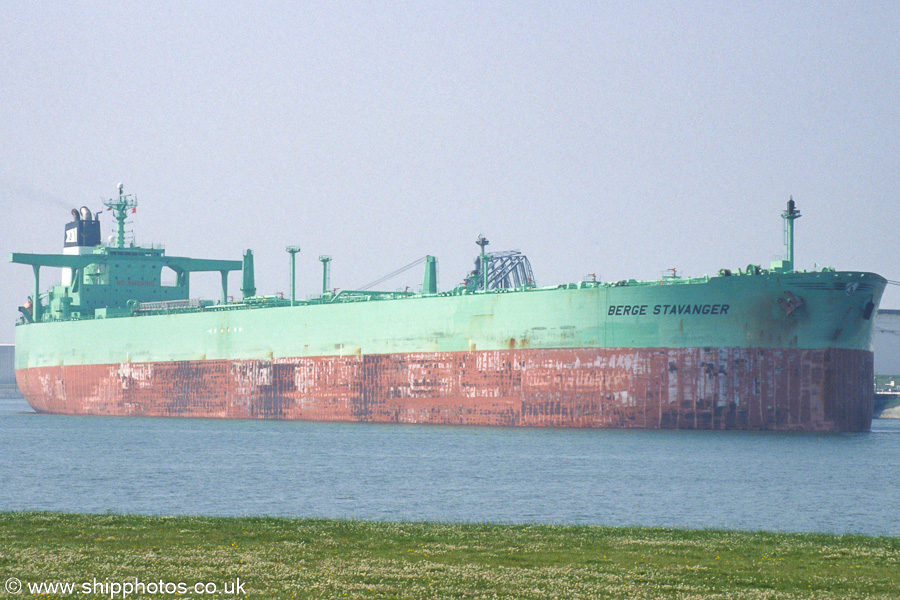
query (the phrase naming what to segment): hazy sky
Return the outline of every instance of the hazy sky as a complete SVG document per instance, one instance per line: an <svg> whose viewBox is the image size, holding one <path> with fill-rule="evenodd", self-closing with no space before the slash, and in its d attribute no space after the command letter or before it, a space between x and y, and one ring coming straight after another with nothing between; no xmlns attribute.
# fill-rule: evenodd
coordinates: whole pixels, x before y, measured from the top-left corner
<svg viewBox="0 0 900 600"><path fill-rule="evenodd" d="M331 254L333 287L356 288L430 253L439 257L439 288L452 288L471 268L479 232L490 238L492 250L519 249L529 255L539 285L574 281L595 272L604 280L654 279L671 266L690 276L767 262L783 251L780 213L791 194L802 212L796 232L797 267L872 271L900 281L900 201L900 2L885 2L440 2L212 2L206 3L4 1L0 6L0 281L0 342L12 341L17 308L33 290L31 268L5 262L9 252L60 252L71 207L99 208L122 181L140 202L133 222L138 243L163 243L170 255L239 259L244 248L254 249L259 293L289 292L289 245L298 245L298 294L305 297L320 288L320 254ZM193 277L195 295L217 296L218 274ZM386 290L421 285L421 267L384 285ZM890 286L881 307L900 308L900 287ZM59 273L45 268L42 283L58 282ZM236 273L229 282L236 295L241 281ZM104 216L104 237L112 232L111 219Z"/></svg>

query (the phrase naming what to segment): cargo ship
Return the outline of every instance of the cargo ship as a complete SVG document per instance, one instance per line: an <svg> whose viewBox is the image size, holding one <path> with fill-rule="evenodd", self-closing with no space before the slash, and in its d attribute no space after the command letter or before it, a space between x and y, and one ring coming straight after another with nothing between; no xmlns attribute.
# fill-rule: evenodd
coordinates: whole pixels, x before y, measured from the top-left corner
<svg viewBox="0 0 900 600"><path fill-rule="evenodd" d="M875 273L794 270L794 221L801 216L792 198L782 214L786 251L784 259L692 279L673 272L656 280L602 282L592 277L574 283L537 287L528 258L517 251L489 252L481 235L474 268L459 286L439 292L435 257L425 256L422 291L329 290L329 256L322 256L322 294L297 300L293 273L297 248L289 247L292 268L290 297L256 294L251 250L235 261L168 256L162 248L137 246L126 234L126 223L138 201L120 187L118 195L104 204L116 219L116 234L102 244L99 217L83 206L66 225L63 254L11 254L10 260L34 268L34 294L21 308L15 339L15 377L25 398L37 412L78 415L276 419L460 425L761 430L867 431L873 415L873 318L887 281ZM190 274L203 271L221 273L221 299L204 301L190 297ZM41 294L41 268L61 269L61 282ZM228 274L240 271L241 298L229 297Z"/></svg>

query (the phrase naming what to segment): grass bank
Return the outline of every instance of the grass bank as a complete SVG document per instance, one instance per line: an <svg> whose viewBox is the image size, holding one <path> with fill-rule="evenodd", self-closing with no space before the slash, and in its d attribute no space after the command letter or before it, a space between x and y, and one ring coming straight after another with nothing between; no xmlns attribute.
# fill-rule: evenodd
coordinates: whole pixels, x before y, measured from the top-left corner
<svg viewBox="0 0 900 600"><path fill-rule="evenodd" d="M571 526L393 523L267 518L159 517L41 513L0 513L0 597L27 598L39 595L27 588L42 582L70 582L79 593L45 592L41 597L117 598L514 598L518 599L587 598L900 598L900 538ZM19 594L10 593L10 577L23 585ZM206 593L215 585L218 593L197 594L198 582ZM184 594L172 588L180 583L189 589ZM127 594L122 582L136 586Z"/></svg>

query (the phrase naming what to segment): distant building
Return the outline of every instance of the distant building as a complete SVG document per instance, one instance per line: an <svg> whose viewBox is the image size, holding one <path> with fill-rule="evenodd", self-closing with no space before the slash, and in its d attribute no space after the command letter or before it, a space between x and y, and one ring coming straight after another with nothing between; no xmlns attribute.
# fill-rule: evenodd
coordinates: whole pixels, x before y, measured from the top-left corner
<svg viewBox="0 0 900 600"><path fill-rule="evenodd" d="M14 363L14 344L0 344L0 385L4 385L15 384Z"/></svg>
<svg viewBox="0 0 900 600"><path fill-rule="evenodd" d="M878 310L875 323L874 344L875 349L874 370L876 375L900 375L900 310Z"/></svg>

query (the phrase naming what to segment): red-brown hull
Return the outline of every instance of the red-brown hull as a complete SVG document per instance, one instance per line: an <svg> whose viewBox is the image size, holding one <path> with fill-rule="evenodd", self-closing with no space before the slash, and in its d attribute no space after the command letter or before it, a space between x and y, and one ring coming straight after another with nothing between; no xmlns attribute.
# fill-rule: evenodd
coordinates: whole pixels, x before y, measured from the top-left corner
<svg viewBox="0 0 900 600"><path fill-rule="evenodd" d="M48 367L18 370L17 381L25 397L37 411L64 414L277 419L469 425L766 430L867 431L872 419L873 353L859 350L746 349L730 348L621 349L585 348L290 358L270 360L224 360Z"/></svg>

